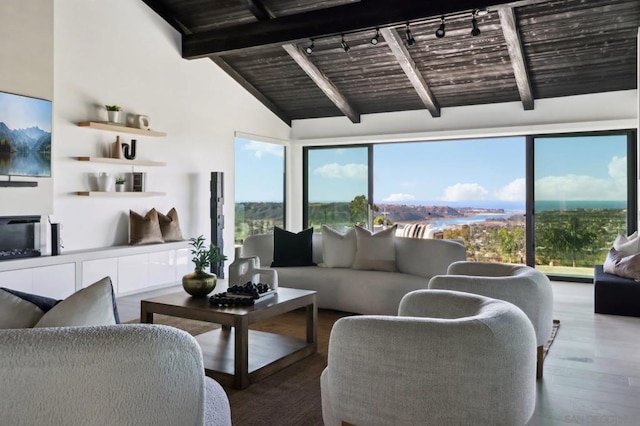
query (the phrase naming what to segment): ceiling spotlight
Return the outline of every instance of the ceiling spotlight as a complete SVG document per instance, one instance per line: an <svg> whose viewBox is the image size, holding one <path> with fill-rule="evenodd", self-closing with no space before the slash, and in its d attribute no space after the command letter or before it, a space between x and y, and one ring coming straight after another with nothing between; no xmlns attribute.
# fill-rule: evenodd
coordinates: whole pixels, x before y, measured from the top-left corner
<svg viewBox="0 0 640 426"><path fill-rule="evenodd" d="M347 43L344 39L344 35L342 35L341 42L341 46L344 51L344 52L348 52L350 49L349 45Z"/></svg>
<svg viewBox="0 0 640 426"><path fill-rule="evenodd" d="M476 17L477 16L479 11L477 9L473 11L472 18L472 28L471 35L475 37L475 36L479 36L481 33L480 28L479 30L478 25Z"/></svg>
<svg viewBox="0 0 640 426"><path fill-rule="evenodd" d="M411 46L415 44L415 39L412 33L408 22L406 25L406 40L408 45Z"/></svg>
<svg viewBox="0 0 640 426"><path fill-rule="evenodd" d="M438 38L442 38L444 37L446 33L445 28L445 18L443 15L441 18L441 23L438 29L436 30L435 35Z"/></svg>
<svg viewBox="0 0 640 426"><path fill-rule="evenodd" d="M373 45L377 45L379 42L379 36L380 38L379 30L380 29L376 28L376 32L375 36L371 39L370 43Z"/></svg>
<svg viewBox="0 0 640 426"><path fill-rule="evenodd" d="M305 52L307 55L311 55L313 53L314 47L314 42L312 38L311 40L311 44L307 47L305 48Z"/></svg>

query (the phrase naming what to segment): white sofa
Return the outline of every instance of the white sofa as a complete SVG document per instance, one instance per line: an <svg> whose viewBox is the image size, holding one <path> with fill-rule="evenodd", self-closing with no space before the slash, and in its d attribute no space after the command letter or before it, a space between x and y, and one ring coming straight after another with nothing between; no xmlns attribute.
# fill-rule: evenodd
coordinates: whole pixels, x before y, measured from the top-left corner
<svg viewBox="0 0 640 426"><path fill-rule="evenodd" d="M186 333L173 327L135 324L129 325L11 329L0 330L0 425L200 425L231 426L229 402L226 393L218 383L205 376L201 351L195 339Z"/></svg>
<svg viewBox="0 0 640 426"><path fill-rule="evenodd" d="M318 291L317 298L318 307L362 314L396 315L400 301L404 295L414 290L427 289L429 280L435 275L446 274L448 266L452 263L466 259L465 247L459 241L395 237L397 272L390 272L322 267L322 234L313 234L313 262L320 266L290 267L273 268L278 272L278 286ZM230 268L229 279L232 285L234 278L242 275L241 268L247 258L258 256L262 268L269 267L273 259L273 234L262 234L247 237Z"/></svg>

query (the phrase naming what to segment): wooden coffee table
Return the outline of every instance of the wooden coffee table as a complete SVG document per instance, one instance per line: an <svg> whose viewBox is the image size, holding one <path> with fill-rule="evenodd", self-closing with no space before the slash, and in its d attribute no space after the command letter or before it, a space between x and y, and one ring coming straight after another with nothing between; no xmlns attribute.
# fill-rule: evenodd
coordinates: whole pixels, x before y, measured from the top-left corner
<svg viewBox="0 0 640 426"><path fill-rule="evenodd" d="M160 314L221 324L221 328L196 336L202 349L206 375L227 386L243 389L256 382L317 351L317 315L316 292L289 288L279 288L275 296L247 307L220 308L210 305L208 298L194 298L183 292L141 300L141 323L153 323L153 314ZM250 325L299 308L306 308L306 340L278 334L249 330Z"/></svg>

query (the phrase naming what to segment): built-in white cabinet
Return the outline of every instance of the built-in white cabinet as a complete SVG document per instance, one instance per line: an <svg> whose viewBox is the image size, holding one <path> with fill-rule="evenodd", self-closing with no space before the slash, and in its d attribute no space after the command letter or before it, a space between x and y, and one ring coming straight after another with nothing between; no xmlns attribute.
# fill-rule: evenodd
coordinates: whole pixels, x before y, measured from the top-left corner
<svg viewBox="0 0 640 426"><path fill-rule="evenodd" d="M22 269L18 270L15 270L3 272L0 272L0 287L2 287L16 290L30 293L32 289L32 274L31 270L27 269Z"/></svg>
<svg viewBox="0 0 640 426"><path fill-rule="evenodd" d="M177 269L175 260L177 255L175 250L170 252L161 252L149 253L149 286L156 286L177 282Z"/></svg>
<svg viewBox="0 0 640 426"><path fill-rule="evenodd" d="M111 278L115 294L118 292L118 258L111 258L88 260L82 262L82 289L98 281L107 276Z"/></svg>
<svg viewBox="0 0 640 426"><path fill-rule="evenodd" d="M119 295L128 294L179 284L183 276L193 270L187 241L183 242L136 246L118 246L64 253L58 256L44 256L26 259L18 259L0 262L0 286L58 299L62 299L79 290L107 276L111 278L115 293Z"/></svg>
<svg viewBox="0 0 640 426"><path fill-rule="evenodd" d="M59 299L63 299L76 292L75 273L75 264L71 263L42 267L32 269L33 275L33 289L32 293L48 297Z"/></svg>
<svg viewBox="0 0 640 426"><path fill-rule="evenodd" d="M142 255L123 256L118 259L118 293L127 293L143 289L149 287L149 254L140 254Z"/></svg>
<svg viewBox="0 0 640 426"><path fill-rule="evenodd" d="M64 299L76 291L75 269L75 263L67 263L56 265L22 269L0 272L0 286L56 299Z"/></svg>

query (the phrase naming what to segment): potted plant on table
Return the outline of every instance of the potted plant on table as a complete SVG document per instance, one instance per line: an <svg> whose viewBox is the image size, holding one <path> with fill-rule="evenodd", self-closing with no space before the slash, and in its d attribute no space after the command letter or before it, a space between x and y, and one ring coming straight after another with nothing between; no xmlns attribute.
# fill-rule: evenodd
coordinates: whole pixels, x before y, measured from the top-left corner
<svg viewBox="0 0 640 426"><path fill-rule="evenodd" d="M120 106L116 105L105 105L107 112L108 117L108 121L114 123L118 123L119 121L119 113L122 109Z"/></svg>
<svg viewBox="0 0 640 426"><path fill-rule="evenodd" d="M195 266L195 271L184 276L182 280L183 286L186 292L195 297L204 297L213 291L217 282L217 276L204 271L208 266L227 260L227 257L220 252L218 248L212 244L206 247L204 237L201 235L196 238L190 238L192 260Z"/></svg>

